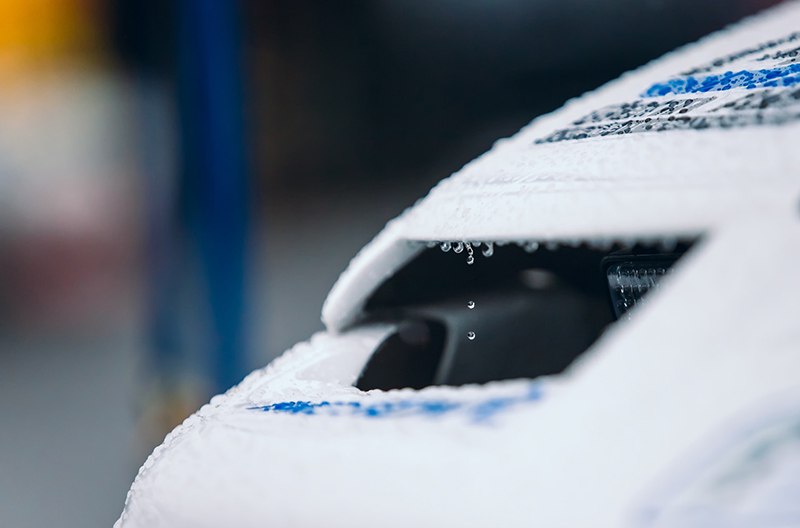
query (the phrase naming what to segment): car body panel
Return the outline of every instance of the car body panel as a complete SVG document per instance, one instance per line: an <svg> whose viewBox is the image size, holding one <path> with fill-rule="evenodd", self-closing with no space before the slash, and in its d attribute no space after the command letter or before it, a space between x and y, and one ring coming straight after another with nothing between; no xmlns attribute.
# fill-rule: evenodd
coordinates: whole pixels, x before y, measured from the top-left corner
<svg viewBox="0 0 800 528"><path fill-rule="evenodd" d="M800 489L800 478L766 465L758 466L759 481L740 479L731 495L708 492L712 476L744 467L738 457L697 459L698 453L724 455L760 446L756 440L773 426L764 417L782 417L778 423L800 423L800 291L799 126L794 121L727 128L673 130L537 143L602 107L636 99L691 68L800 30L800 3L787 4L667 56L541 118L437 186L426 199L393 222L354 259L328 297L323 314L328 330L298 345L224 395L218 396L178 427L146 461L132 487L117 528L203 526L540 526L559 527L730 526L737 512L747 510L740 526L800 526L786 490ZM358 324L364 303L374 289L424 249L426 240L606 240L674 237L704 235L644 307L610 329L561 376L461 386L362 392L353 385L372 352L394 327ZM744 88L716 91L722 104L771 87ZM787 449L776 460L793 460L793 437L785 435ZM783 517L764 518L774 504L784 505ZM793 40L760 49L773 51L800 45ZM767 110L793 116L797 106Z"/></svg>

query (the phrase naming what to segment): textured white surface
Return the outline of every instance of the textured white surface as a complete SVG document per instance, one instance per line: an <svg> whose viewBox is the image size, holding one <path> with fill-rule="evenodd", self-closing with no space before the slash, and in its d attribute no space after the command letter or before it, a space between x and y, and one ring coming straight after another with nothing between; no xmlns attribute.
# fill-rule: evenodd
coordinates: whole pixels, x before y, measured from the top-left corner
<svg viewBox="0 0 800 528"><path fill-rule="evenodd" d="M353 386L363 366L375 348L392 330L391 325L359 329L344 336L332 337L324 333L315 334L308 342L299 343L265 368L253 372L238 385L223 395L218 395L168 435L162 445L156 448L141 468L127 498L125 510L116 526L202 526L202 517L195 517L207 507L216 508L206 525L218 526L231 517L230 509L236 507L238 500L231 501L227 493L218 494L213 490L220 485L234 496L253 491L261 493L246 476L231 465L231 456L253 454L251 442L246 441L247 446L230 444L234 452L218 451L212 444L198 448L194 447L192 438L199 436L202 444L216 434L210 432L220 426L220 418L233 414L234 409L245 410L245 416L254 412L246 410L252 406L299 399L357 396L359 392ZM194 504L192 489L212 494L204 499L212 502ZM220 476L205 478L194 471L202 468L221 471ZM258 456L261 461L281 457L280 453L263 452ZM210 446L214 462L202 454ZM222 481L222 477L237 480L238 484ZM245 431L239 426L234 426L234 431Z"/></svg>
<svg viewBox="0 0 800 528"><path fill-rule="evenodd" d="M800 29L800 5L790 4L654 63L537 121L435 188L426 200L389 225L352 263L326 301L324 316L330 330L298 346L224 395L216 398L169 435L142 467L117 528L233 526L456 526L641 527L672 519L687 520L685 506L702 509L707 496L692 473L692 454L709 446L745 416L764 417L780 406L791 416L800 417L800 238L798 125L794 124L729 129L670 131L538 144L533 143L598 108L636 98L652 84L721 55ZM363 393L352 386L363 364L392 327L345 328L357 319L361 304L373 289L421 249L408 240L615 238L704 233L704 237L642 309L612 328L563 376L535 382L521 380L473 386ZM723 516L704 517L707 526L722 526L726 511L740 504L736 497L715 505ZM792 476L768 471L764 479L778 486L800 485Z"/></svg>
<svg viewBox="0 0 800 528"><path fill-rule="evenodd" d="M176 430L145 464L131 491L120 527L197 526L292 526L523 525L536 521L547 526L622 526L636 518L640 495L744 410L769 411L770 399L800 390L800 328L795 321L800 309L800 278L795 264L800 258L800 223L794 210L721 228L675 272L669 288L662 288L631 321L617 326L566 377L541 383L542 398L513 405L483 422L474 420L473 405L500 398L518 398L530 390L529 382L519 381L468 387L362 393L352 387L353 371L330 366L335 356L354 366L390 328L356 330L337 336L322 334L292 350L265 371L252 374L238 388L216 399ZM439 415L418 412L373 418L362 413L283 413L258 411L252 406L295 401L358 401L365 405L406 400L462 402L465 410ZM800 399L793 410L800 416Z"/></svg>

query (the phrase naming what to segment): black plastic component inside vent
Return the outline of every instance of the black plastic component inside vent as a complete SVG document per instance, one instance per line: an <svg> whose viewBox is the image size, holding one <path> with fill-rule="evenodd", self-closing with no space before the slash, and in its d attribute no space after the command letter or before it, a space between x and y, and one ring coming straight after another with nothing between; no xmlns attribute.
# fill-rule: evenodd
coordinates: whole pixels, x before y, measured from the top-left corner
<svg viewBox="0 0 800 528"><path fill-rule="evenodd" d="M419 389L432 385L444 349L446 333L444 325L435 322L423 321L409 321L401 324L397 332L385 340L376 350L361 375L356 386L362 390L398 388L398 385Z"/></svg>
<svg viewBox="0 0 800 528"><path fill-rule="evenodd" d="M585 245L541 247L530 253L514 243L494 248L494 256L484 257L477 247L473 266L466 263L466 253L443 252L438 248L428 249L393 276L376 291L366 306L367 321L396 322L400 330L380 345L366 366L355 386L363 390L411 387L417 389L430 385L459 385L517 378L533 378L560 373L593 344L608 326L617 320L607 278L608 266L617 262L636 262L639 257L671 265L689 249L691 242L684 242L667 250L658 245L613 246L605 250Z"/></svg>

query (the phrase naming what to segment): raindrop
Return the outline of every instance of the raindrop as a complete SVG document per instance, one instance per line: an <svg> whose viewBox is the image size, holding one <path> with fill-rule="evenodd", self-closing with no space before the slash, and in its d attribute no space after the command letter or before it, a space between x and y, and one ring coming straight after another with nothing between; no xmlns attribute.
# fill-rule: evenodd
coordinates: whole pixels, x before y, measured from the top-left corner
<svg viewBox="0 0 800 528"><path fill-rule="evenodd" d="M673 238L666 238L661 241L660 245L662 250L667 252L671 252L675 250L677 246L677 239Z"/></svg>
<svg viewBox="0 0 800 528"><path fill-rule="evenodd" d="M468 242L467 241L466 246L468 253L467 264L471 266L474 262L474 251L472 245Z"/></svg>
<svg viewBox="0 0 800 528"><path fill-rule="evenodd" d="M467 264L470 265L474 264L475 258L474 260L474 256L470 255L467 259Z"/></svg>
<svg viewBox="0 0 800 528"><path fill-rule="evenodd" d="M475 333L471 331L467 333L467 338L470 340L474 340L475 338Z"/></svg>
<svg viewBox="0 0 800 528"><path fill-rule="evenodd" d="M474 309L475 305L475 302L473 301L468 301L467 306L470 309Z"/></svg>
<svg viewBox="0 0 800 528"><path fill-rule="evenodd" d="M440 246L440 247L443 252L447 252L450 251L451 247L451 243L449 242L442 242Z"/></svg>
<svg viewBox="0 0 800 528"><path fill-rule="evenodd" d="M531 253L535 252L539 247L539 243L535 241L530 241L525 243L523 247L526 252Z"/></svg>
<svg viewBox="0 0 800 528"><path fill-rule="evenodd" d="M494 246L492 242L487 242L485 247L482 251L483 256L486 257L490 257L493 255L494 251Z"/></svg>
<svg viewBox="0 0 800 528"><path fill-rule="evenodd" d="M464 247L463 243L461 242L457 242L453 245L453 249L455 253L459 254L463 251Z"/></svg>

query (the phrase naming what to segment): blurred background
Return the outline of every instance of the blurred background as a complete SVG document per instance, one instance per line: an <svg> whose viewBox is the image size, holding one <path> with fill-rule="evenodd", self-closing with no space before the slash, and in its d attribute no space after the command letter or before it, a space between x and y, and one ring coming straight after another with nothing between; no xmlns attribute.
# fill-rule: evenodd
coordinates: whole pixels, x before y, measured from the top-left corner
<svg viewBox="0 0 800 528"><path fill-rule="evenodd" d="M387 223L439 181L538 115L672 49L776 3L770 0L378 0L364 1L175 0L0 0L0 518L5 527L109 527L121 511L127 490L144 458L171 428L209 399L322 327L318 314L326 294L351 257Z"/></svg>

